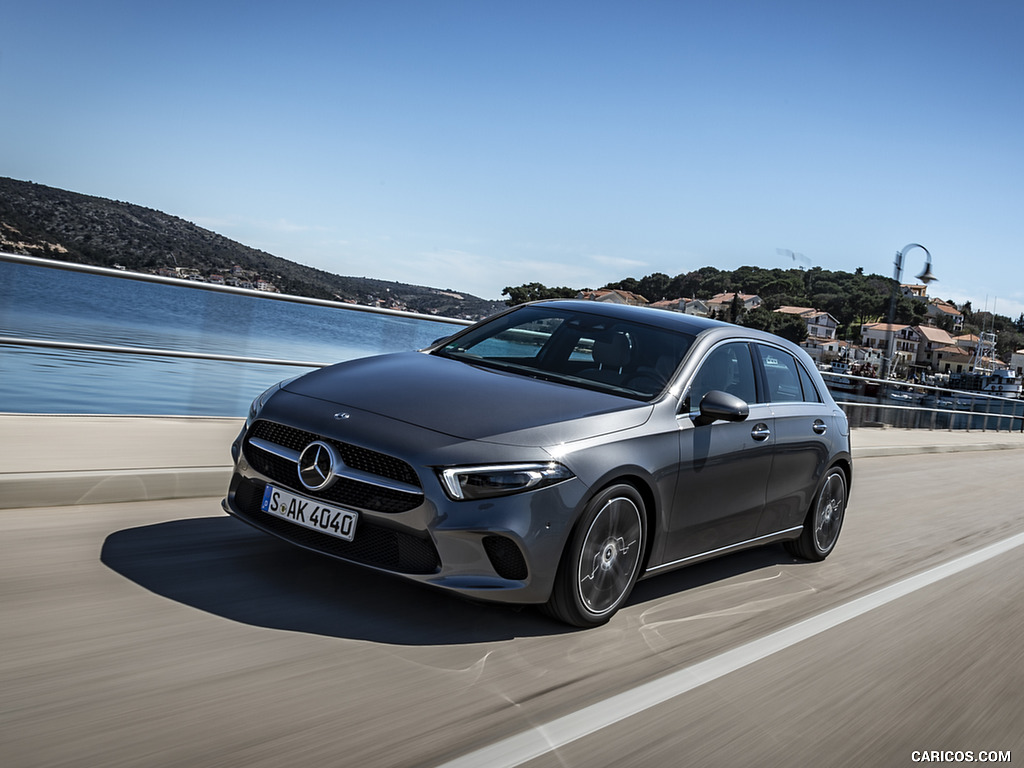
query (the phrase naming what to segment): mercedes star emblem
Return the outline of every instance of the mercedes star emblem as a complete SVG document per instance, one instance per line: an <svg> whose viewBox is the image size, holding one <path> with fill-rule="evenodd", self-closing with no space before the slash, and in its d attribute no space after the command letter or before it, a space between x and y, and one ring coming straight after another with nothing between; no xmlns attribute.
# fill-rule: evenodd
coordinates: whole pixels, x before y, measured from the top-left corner
<svg viewBox="0 0 1024 768"><path fill-rule="evenodd" d="M330 444L322 441L315 441L308 444L302 451L299 457L298 468L299 479L306 488L312 491L318 491L323 490L330 486L336 479L335 469L340 461L336 451Z"/></svg>

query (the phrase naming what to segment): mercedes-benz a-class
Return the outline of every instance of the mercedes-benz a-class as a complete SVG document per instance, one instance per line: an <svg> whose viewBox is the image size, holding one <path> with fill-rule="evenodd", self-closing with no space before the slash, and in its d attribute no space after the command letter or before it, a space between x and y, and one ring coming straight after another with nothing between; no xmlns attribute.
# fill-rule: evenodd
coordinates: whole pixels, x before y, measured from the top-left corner
<svg viewBox="0 0 1024 768"><path fill-rule="evenodd" d="M235 468L224 506L229 513L264 531L311 550L477 599L542 605L551 615L577 626L605 623L627 600L636 580L744 548L780 542L796 557L820 561L833 550L843 522L852 476L848 423L805 351L781 338L738 326L666 311L582 301L548 301L518 306L460 331L424 350L346 361L276 385L255 400L233 449Z"/></svg>

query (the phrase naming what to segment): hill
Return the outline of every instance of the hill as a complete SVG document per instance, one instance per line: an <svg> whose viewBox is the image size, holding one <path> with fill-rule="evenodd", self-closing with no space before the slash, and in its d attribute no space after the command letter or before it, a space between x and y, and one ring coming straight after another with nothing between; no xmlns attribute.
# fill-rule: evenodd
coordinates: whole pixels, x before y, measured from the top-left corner
<svg viewBox="0 0 1024 768"><path fill-rule="evenodd" d="M363 304L375 304L417 312L473 319L486 316L504 307L504 303L486 300L460 292L361 277L342 276L315 269L241 244L175 216L129 203L100 198L8 178L0 177L0 251L106 267L121 266L134 271L157 273L162 270L175 270L207 280L216 275L255 284L258 279L284 293Z"/></svg>

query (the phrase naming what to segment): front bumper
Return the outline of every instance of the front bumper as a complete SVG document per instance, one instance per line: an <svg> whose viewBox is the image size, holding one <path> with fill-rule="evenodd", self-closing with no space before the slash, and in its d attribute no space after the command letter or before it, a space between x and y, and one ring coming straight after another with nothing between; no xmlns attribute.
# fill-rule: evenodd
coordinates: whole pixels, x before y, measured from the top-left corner
<svg viewBox="0 0 1024 768"><path fill-rule="evenodd" d="M381 501L373 494L356 493L344 501L328 498L327 503L341 504L360 513L352 543L295 524L261 511L261 501L268 482L309 498L318 498L290 478L289 468L276 461L265 461L242 433L232 450L237 463L223 506L228 513L261 530L308 550L476 599L514 603L543 603L549 598L562 551L585 494L584 484L576 478L534 491L480 501L453 501L446 496L433 468L408 462L422 486L423 494L399 504L389 497Z"/></svg>

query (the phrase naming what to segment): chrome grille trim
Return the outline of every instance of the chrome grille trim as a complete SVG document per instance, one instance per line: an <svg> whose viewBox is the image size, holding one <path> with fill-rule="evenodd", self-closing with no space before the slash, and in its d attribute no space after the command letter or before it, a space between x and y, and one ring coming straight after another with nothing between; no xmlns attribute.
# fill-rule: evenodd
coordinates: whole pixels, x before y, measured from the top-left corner
<svg viewBox="0 0 1024 768"><path fill-rule="evenodd" d="M341 464L335 468L335 475L339 478L344 478L393 491L421 496L423 492L420 487L387 478ZM251 446L298 465L300 452L258 437L251 437L248 442Z"/></svg>
<svg viewBox="0 0 1024 768"><path fill-rule="evenodd" d="M298 464L300 452L271 442L257 437L253 437L248 441L252 446L294 463Z"/></svg>

